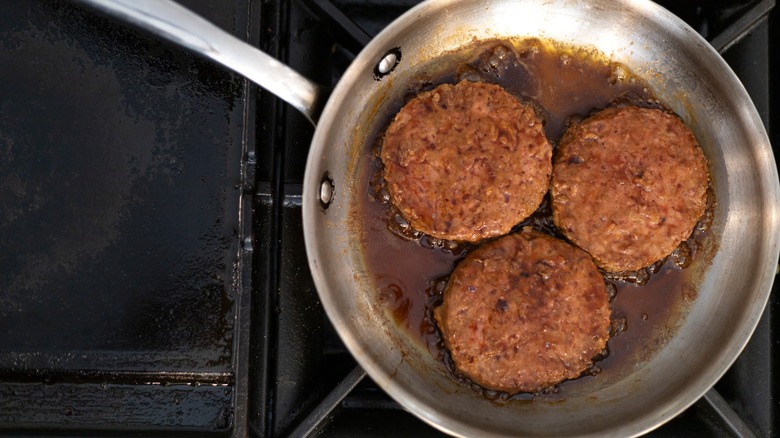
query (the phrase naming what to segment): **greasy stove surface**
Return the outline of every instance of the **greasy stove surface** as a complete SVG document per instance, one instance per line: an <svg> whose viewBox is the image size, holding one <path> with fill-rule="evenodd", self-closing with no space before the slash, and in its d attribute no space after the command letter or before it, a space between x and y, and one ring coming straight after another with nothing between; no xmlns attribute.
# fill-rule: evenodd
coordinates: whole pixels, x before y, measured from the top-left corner
<svg viewBox="0 0 780 438"><path fill-rule="evenodd" d="M9 428L163 428L178 426L227 430L232 422L237 301L241 285L238 276L240 178L245 95L244 82L212 65L65 2L3 2L0 6L0 242L0 423ZM227 28L235 25L234 8L194 2L191 6Z"/></svg>
<svg viewBox="0 0 780 438"><path fill-rule="evenodd" d="M357 436L442 435L405 411L364 376L331 328L322 310L307 267L300 213L301 181L313 129L298 113L244 80L186 52L65 1L0 2L0 433L11 435L114 435ZM188 0L180 2L233 34L270 53L319 83L334 84L361 46L416 0L297 0L274 2ZM652 434L663 436L767 436L778 432L777 363L771 361L779 299L776 291L752 341L712 393ZM775 1L703 1L661 2L720 47L753 98L768 127L770 110L780 109L768 79L777 68L777 13L765 20ZM748 27L752 32L731 48L727 44Z"/></svg>

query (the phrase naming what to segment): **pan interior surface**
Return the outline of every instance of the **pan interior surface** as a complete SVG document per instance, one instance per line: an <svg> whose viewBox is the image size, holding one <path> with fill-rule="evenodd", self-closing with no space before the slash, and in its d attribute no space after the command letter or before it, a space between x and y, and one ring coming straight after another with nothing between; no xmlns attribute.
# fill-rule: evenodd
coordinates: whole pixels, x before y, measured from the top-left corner
<svg viewBox="0 0 780 438"><path fill-rule="evenodd" d="M366 47L341 79L323 113L310 150L304 183L303 214L309 264L324 308L347 347L371 378L407 409L440 430L462 436L553 435L638 435L660 426L694 402L715 383L737 357L755 328L769 295L778 257L780 191L776 168L766 132L749 97L734 74L712 48L682 21L650 1L610 0L432 1L419 5L390 25ZM359 242L351 228L358 160L419 75L419 66L479 39L541 38L598 50L612 60L621 63L648 82L659 99L682 118L693 131L707 156L717 201L712 229L719 249L710 261L696 266L700 278L698 294L674 335L651 357L618 376L599 376L558 402L493 402L455 381L441 362L398 327L378 298L367 275ZM390 50L400 50L401 60L391 73L378 78L374 68ZM326 210L320 200L321 183L326 176L334 182L330 203Z"/></svg>

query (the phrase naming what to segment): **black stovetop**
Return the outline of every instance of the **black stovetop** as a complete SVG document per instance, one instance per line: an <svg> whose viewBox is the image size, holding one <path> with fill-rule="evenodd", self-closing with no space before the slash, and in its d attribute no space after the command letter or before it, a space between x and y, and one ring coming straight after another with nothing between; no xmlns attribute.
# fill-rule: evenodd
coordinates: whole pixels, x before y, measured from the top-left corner
<svg viewBox="0 0 780 438"><path fill-rule="evenodd" d="M50 435L421 436L442 435L400 407L367 378L343 346L323 313L307 267L300 210L301 183L313 128L300 114L250 83L176 47L64 1L38 0L0 3L0 434ZM361 46L417 0L294 0L283 2L186 0L184 4L231 33L268 52L319 83L334 84ZM778 366L771 354L778 341L779 294L776 290L752 340L730 370L707 396L653 433L662 436L768 436L780 432ZM660 1L714 43L746 86L767 127L780 105L771 72L780 72L778 19L773 0ZM774 144L780 144L778 133L769 130Z"/></svg>

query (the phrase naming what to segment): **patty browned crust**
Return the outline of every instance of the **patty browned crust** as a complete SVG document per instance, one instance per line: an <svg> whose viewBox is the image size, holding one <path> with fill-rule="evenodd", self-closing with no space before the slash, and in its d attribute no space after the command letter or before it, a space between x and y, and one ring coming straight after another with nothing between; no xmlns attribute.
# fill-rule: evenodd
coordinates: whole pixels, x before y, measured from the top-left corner
<svg viewBox="0 0 780 438"><path fill-rule="evenodd" d="M567 130L561 140L555 157L552 181L552 206L554 222L572 242L589 252L600 267L609 272L631 271L647 266L667 256L683 241L690 237L694 227L705 211L708 180L707 160L692 133L677 116L657 110L632 107L606 109Z"/></svg>
<svg viewBox="0 0 780 438"><path fill-rule="evenodd" d="M548 189L552 170L551 147L544 134L542 123L533 110L497 85L464 81L454 85L444 84L430 91L421 93L402 108L386 131L381 152L385 179L393 203L414 228L435 237L449 240L474 242L506 234L515 225L530 215L539 205Z"/></svg>
<svg viewBox="0 0 780 438"><path fill-rule="evenodd" d="M468 255L454 270L444 292L442 305L433 311L457 370L483 387L508 392L534 392L578 376L592 364L592 359L604 350L609 336L610 312L604 280L587 253L563 241L535 231L525 230L486 244Z"/></svg>

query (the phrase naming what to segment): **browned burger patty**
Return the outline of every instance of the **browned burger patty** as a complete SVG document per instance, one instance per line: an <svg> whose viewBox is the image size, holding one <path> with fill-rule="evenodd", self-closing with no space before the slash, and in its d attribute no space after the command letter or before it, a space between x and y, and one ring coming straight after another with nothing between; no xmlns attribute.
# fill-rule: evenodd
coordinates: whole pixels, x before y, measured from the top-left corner
<svg viewBox="0 0 780 438"><path fill-rule="evenodd" d="M554 222L572 242L589 252L603 269L613 272L636 270L649 265L670 254L681 242L690 236L695 225L705 211L708 180L707 161L692 133L678 117L657 110L634 107L606 109L567 130L560 142L555 158L552 182L552 206Z"/></svg>
<svg viewBox="0 0 780 438"><path fill-rule="evenodd" d="M609 334L610 312L604 280L587 253L565 242L535 231L523 231L486 244L470 254L457 266L450 278L443 295L443 304L433 311L457 370L485 388L509 392L534 392L578 376L591 365L593 357L604 350Z"/></svg>
<svg viewBox="0 0 780 438"><path fill-rule="evenodd" d="M418 95L402 108L386 131L381 152L385 179L393 203L414 228L437 238L473 242L507 233L515 225L527 217L537 208L548 189L552 168L551 147L544 134L542 124L532 108L522 104L510 94L497 85L463 81L454 86L446 84Z"/></svg>

